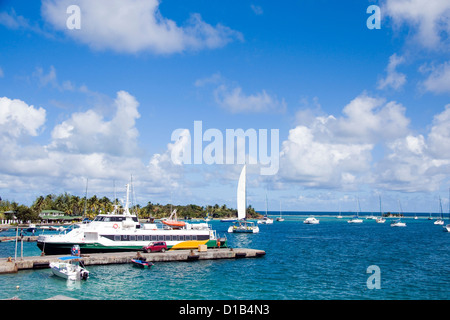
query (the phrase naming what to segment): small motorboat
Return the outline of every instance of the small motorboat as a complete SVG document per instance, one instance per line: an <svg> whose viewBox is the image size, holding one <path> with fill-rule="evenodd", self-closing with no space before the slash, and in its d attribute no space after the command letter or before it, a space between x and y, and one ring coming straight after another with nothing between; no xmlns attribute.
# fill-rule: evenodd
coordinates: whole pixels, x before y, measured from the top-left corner
<svg viewBox="0 0 450 320"><path fill-rule="evenodd" d="M403 222L399 219L395 221L390 224L392 228L393 227L406 227L406 223Z"/></svg>
<svg viewBox="0 0 450 320"><path fill-rule="evenodd" d="M36 230L37 229L35 224L29 224L27 228L24 230L27 232L34 233Z"/></svg>
<svg viewBox="0 0 450 320"><path fill-rule="evenodd" d="M319 220L314 217L309 217L302 222L305 224L319 224Z"/></svg>
<svg viewBox="0 0 450 320"><path fill-rule="evenodd" d="M151 262L146 261L145 258L142 258L138 259L131 259L133 266L139 267L142 268L151 268L154 264Z"/></svg>
<svg viewBox="0 0 450 320"><path fill-rule="evenodd" d="M89 276L89 271L85 269L80 260L80 256L66 256L58 258L60 261L55 262L51 262L49 266L50 266L53 274L59 277L69 280L86 280Z"/></svg>

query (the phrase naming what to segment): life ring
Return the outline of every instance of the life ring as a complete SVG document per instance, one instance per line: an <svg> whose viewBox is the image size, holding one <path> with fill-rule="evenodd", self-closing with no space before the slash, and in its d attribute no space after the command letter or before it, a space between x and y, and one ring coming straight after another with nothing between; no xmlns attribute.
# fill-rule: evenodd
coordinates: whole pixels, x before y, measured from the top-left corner
<svg viewBox="0 0 450 320"><path fill-rule="evenodd" d="M117 223L116 222L113 226L114 229L117 229L119 227Z"/></svg>

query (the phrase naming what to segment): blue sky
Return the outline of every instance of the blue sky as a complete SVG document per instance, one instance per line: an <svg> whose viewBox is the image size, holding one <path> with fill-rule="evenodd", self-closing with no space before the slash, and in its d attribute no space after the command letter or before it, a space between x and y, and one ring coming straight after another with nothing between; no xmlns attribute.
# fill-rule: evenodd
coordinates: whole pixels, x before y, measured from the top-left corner
<svg viewBox="0 0 450 320"><path fill-rule="evenodd" d="M113 180L120 195L121 188L133 174L137 201L144 205L148 201L166 203L172 198L174 203L221 204L236 207L236 190L241 164L213 165L175 164L171 158L171 149L187 147L170 139L175 129L186 128L193 134L194 121L203 121L203 130L216 129L225 134L226 129L279 129L280 166L276 175L260 175L259 165L249 165L249 203L260 210L265 210L265 194L269 200L269 210L278 210L280 201L286 210L356 210L356 198L360 199L362 211L378 211L378 195L382 197L384 211L397 211L399 198L405 211L438 211L438 195L448 204L450 161L450 77L450 4L445 0L429 3L423 0L337 1L214 1L58 1L37 1L0 1L0 194L2 198L29 204L40 194L67 192L82 195L89 178L89 193L113 198ZM381 29L367 29L366 22L370 15L366 11L370 5L378 5L381 13ZM74 3L81 9L80 29L68 29L66 23L70 15L65 10Z"/></svg>

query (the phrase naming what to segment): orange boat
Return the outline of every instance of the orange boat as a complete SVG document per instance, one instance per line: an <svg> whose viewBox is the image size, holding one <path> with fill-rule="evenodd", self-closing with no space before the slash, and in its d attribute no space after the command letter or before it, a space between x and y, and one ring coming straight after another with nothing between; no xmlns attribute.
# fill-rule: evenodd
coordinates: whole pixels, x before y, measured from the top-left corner
<svg viewBox="0 0 450 320"><path fill-rule="evenodd" d="M181 227L185 226L185 222L181 221L173 220L164 220L166 221L162 221L162 223L167 225L170 226L177 227Z"/></svg>
<svg viewBox="0 0 450 320"><path fill-rule="evenodd" d="M185 222L177 220L176 209L171 213L171 214L169 218L167 220L163 220L162 223L169 226L174 227L183 227L185 226Z"/></svg>

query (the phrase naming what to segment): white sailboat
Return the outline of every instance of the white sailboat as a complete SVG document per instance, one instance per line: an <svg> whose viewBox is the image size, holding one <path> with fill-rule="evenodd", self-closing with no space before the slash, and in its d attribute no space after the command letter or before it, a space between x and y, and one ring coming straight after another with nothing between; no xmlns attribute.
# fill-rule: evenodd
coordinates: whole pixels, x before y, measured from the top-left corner
<svg viewBox="0 0 450 320"><path fill-rule="evenodd" d="M276 221L281 222L285 220L286 219L282 218L281 204L281 200L280 202L280 216L276 218Z"/></svg>
<svg viewBox="0 0 450 320"><path fill-rule="evenodd" d="M335 218L339 219L342 219L343 217L341 211L341 206L339 203L339 213L337 217Z"/></svg>
<svg viewBox="0 0 450 320"><path fill-rule="evenodd" d="M399 219L396 220L389 225L392 227L406 227L406 223L401 221L401 215L403 215L403 211L402 211L400 202L398 199L399 211Z"/></svg>
<svg viewBox="0 0 450 320"><path fill-rule="evenodd" d="M439 197L440 211L440 215L438 219L433 223L436 225L444 225L443 214L442 205L440 195Z"/></svg>
<svg viewBox="0 0 450 320"><path fill-rule="evenodd" d="M351 219L346 222L350 223L362 223L363 221L363 220L359 218L359 214L360 208L359 199L357 199L357 205L358 205L357 209L356 216L355 216Z"/></svg>
<svg viewBox="0 0 450 320"><path fill-rule="evenodd" d="M259 224L273 224L273 219L270 219L268 216L268 206L267 193L266 195L266 212L265 216L261 219L256 222Z"/></svg>
<svg viewBox="0 0 450 320"><path fill-rule="evenodd" d="M246 221L246 209L247 205L246 192L246 165L244 165L239 178L237 192L237 200L238 220L233 223L233 225L228 228L228 233L259 233L259 227L252 222Z"/></svg>
<svg viewBox="0 0 450 320"><path fill-rule="evenodd" d="M448 224L443 227L444 229L444 231L449 232L450 232L450 223ZM450 187L449 190L449 210L448 208L449 214L449 221L450 219Z"/></svg>
<svg viewBox="0 0 450 320"><path fill-rule="evenodd" d="M379 196L380 212L380 217L377 217L376 220L377 223L385 223L386 219L383 216L381 202L381 197Z"/></svg>

